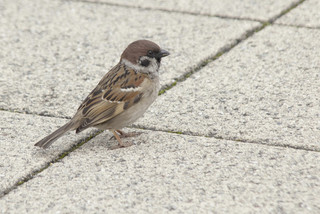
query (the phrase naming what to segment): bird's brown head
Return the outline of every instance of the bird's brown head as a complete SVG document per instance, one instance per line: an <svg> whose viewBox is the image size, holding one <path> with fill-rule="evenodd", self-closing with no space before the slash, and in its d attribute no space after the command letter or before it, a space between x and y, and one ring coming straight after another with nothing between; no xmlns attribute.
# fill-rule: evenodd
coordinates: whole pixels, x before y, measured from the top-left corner
<svg viewBox="0 0 320 214"><path fill-rule="evenodd" d="M151 41L147 40L138 40L134 42L128 45L128 46L124 51L121 56L121 60L124 60L123 59L128 61L134 65L142 66L143 67L148 67L151 63L152 65L152 61L156 61L159 65L161 61L161 58L169 55L170 53L167 51L162 49L155 43Z"/></svg>

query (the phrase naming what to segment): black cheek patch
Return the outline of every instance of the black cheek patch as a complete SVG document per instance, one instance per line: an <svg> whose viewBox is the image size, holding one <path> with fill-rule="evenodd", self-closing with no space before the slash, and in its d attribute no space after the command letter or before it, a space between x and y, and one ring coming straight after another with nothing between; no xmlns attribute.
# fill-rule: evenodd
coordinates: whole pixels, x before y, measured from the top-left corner
<svg viewBox="0 0 320 214"><path fill-rule="evenodd" d="M144 59L143 62L142 60L140 64L145 67L147 67L150 63L151 62L147 59Z"/></svg>

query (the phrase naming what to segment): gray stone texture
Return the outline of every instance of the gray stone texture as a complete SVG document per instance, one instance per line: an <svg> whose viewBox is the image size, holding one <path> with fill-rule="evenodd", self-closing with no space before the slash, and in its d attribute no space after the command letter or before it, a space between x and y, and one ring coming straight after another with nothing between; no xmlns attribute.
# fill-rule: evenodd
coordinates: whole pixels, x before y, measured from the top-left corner
<svg viewBox="0 0 320 214"><path fill-rule="evenodd" d="M126 0L87 0L93 2L101 2L110 3L118 5L126 5L136 7L158 9L163 10L184 12L207 15L229 17L245 19L250 19L264 21L268 21L273 19L292 5L300 1L297 0L283 0L279 1L275 0L262 0L258 1L250 0L223 0L225 1L217 0L213 0L209 1L205 0L177 0L173 1L169 0L155 0L157 1L141 0L134 1Z"/></svg>
<svg viewBox="0 0 320 214"><path fill-rule="evenodd" d="M0 207L4 213L14 210L14 213L145 213L235 213L300 213L315 213L320 212L320 199L319 173L320 169L319 158L320 153L293 149L234 142L210 138L179 135L157 132L147 132L134 139L137 145L125 149L109 150L105 141L110 135L101 134L59 162L54 164L37 176L0 200Z"/></svg>
<svg viewBox="0 0 320 214"><path fill-rule="evenodd" d="M289 13L285 15L275 22L278 24L281 24L292 25L309 27L314 28L319 28L320 30L320 12L319 14L320 8L320 1L318 0L307 0L302 3L302 4L295 8Z"/></svg>
<svg viewBox="0 0 320 214"><path fill-rule="evenodd" d="M36 1L6 1L6 6L0 14L0 51L1 61L0 88L1 92L0 108L31 112L62 117L71 117L87 94L91 91L106 72L119 61L122 52L128 43L143 38L153 40L171 52L170 58L164 59L161 71L162 85L172 83L174 79L182 75L205 59L216 54L221 49L227 47L241 38L250 30L259 25L257 22L230 20L191 15L177 14L170 14L163 12L132 9L81 2L34 0Z"/></svg>
<svg viewBox="0 0 320 214"><path fill-rule="evenodd" d="M239 45L231 51L193 75L188 79L170 90L164 95L159 97L142 119L137 123L139 126L163 130L177 131L225 138L227 139L251 141L262 143L298 146L320 150L320 102L319 98L320 90L320 62L318 56L320 56L320 40L314 40L320 37L320 31L316 30L279 26L270 26Z"/></svg>
<svg viewBox="0 0 320 214"><path fill-rule="evenodd" d="M320 99L320 55L318 2L311 0L303 2L293 9L287 10L299 0L190 1L124 1L103 0L99 1L31 0L1 0L0 8L0 213L215 213L320 213ZM153 40L172 53L164 59L161 72L162 86L170 84L197 66L204 65L207 59L230 47L231 49L161 95L142 118L127 131L143 131L138 137L122 139L135 143L131 147L113 150L117 143L110 132L106 131L89 140L97 131L90 129L79 135L68 133L46 150L33 147L34 143L64 124L74 113L81 102L108 70L118 62L121 53L128 43L141 38ZM258 29L262 22L273 20L284 11L288 12L273 24L252 35L247 33Z"/></svg>
<svg viewBox="0 0 320 214"><path fill-rule="evenodd" d="M54 159L58 157L58 155L69 149L73 145L89 136L94 131L87 131L78 135L69 133L64 136L48 150L44 150L34 147L34 144L39 140L52 132L64 124L66 120L57 118L53 118L14 113L10 112L0 111L0 118L1 122L0 127L0 197L3 192L11 187L18 182L32 174L33 172L42 168Z"/></svg>

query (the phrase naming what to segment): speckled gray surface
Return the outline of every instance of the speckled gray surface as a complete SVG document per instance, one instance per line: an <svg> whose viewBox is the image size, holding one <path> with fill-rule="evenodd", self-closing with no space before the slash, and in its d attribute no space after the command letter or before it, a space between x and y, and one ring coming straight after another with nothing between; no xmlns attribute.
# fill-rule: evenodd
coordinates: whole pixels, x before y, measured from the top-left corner
<svg viewBox="0 0 320 214"><path fill-rule="evenodd" d="M315 11L318 6L315 1L305 1L282 17L278 23L296 26L270 25L246 39L243 35L259 26L259 22L238 20L243 19L269 20L276 17L296 1L228 1L190 1L185 5L178 1L139 1L133 6L112 6L108 3L79 1L20 0L14 1L2 0L0 9L0 213L221 213L320 213L320 156L320 114L319 29L306 29L317 23ZM156 102L135 125L164 131L146 131L138 137L124 139L133 142L134 146L123 149L112 150L116 143L108 130L88 141L89 136L96 132L93 128L80 135L69 133L46 150L33 147L34 143L66 122L64 118L72 116L81 101L111 66L118 62L119 56L128 43L138 38L146 38L155 41L172 53L164 60L161 73L162 85L170 83L196 65L202 65L204 59L233 44L240 39L245 39L213 62L204 67L160 96ZM84 145L78 144L84 137L88 140ZM217 18L210 15L226 16L230 18ZM171 132L189 133L176 135ZM118 1L120 5L130 1Z"/></svg>
<svg viewBox="0 0 320 214"><path fill-rule="evenodd" d="M319 28L320 30L320 12L319 14L320 6L320 1L318 0L307 0L287 14L275 22L278 24L283 24L301 26L309 27L314 28Z"/></svg>
<svg viewBox="0 0 320 214"><path fill-rule="evenodd" d="M165 10L172 11L178 11L198 14L202 14L214 16L223 16L236 18L251 19L263 21L267 21L272 19L288 8L292 5L298 2L298 0L284 0L280 1L274 0L262 0L258 1L250 0L209 0L211 1L203 0L177 0L173 1L169 0L159 0L155 1L143 0L132 1L128 0L87 0L93 2L102 2L122 5L126 5L134 7L149 8Z"/></svg>
<svg viewBox="0 0 320 214"><path fill-rule="evenodd" d="M164 95L159 97L142 119L136 124L140 126L162 130L172 130L221 137L228 139L253 141L263 143L298 146L320 150L320 102L319 98L320 90L320 62L318 58L320 54L320 41L313 39L320 37L320 30L300 29L289 27L271 26L258 33L235 48L230 52L204 68L184 82L178 84Z"/></svg>
<svg viewBox="0 0 320 214"><path fill-rule="evenodd" d="M43 167L48 163L55 159L62 153L73 145L95 132L92 130L77 135L71 132L60 139L48 150L43 150L33 146L40 139L64 124L67 120L62 119L28 115L2 111L0 111L0 118L1 122L0 127L0 194L11 187L17 182L31 174L33 172Z"/></svg>
<svg viewBox="0 0 320 214"><path fill-rule="evenodd" d="M18 213L106 213L165 213L170 211L174 213L232 213L236 210L242 213L259 213L262 209L268 213L286 213L319 212L320 195L319 176L320 166L319 162L320 154L316 152L309 152L301 150L273 147L206 138L155 132L147 132L134 139L138 145L125 149L109 150L105 140L109 135L101 134L59 162L54 164L30 181L22 185L0 200L0 206L4 213L14 210Z"/></svg>
<svg viewBox="0 0 320 214"><path fill-rule="evenodd" d="M133 41L143 38L153 40L172 53L168 58L164 59L161 71L161 80L162 85L170 83L206 58L215 54L222 48L230 45L258 25L256 22L218 19L191 15L173 14L162 12L147 11L80 2L58 1L44 1L36 0L25 2L7 1L5 9L0 18L0 47L1 64L0 85L1 94L0 108L13 109L56 116L71 117L87 94L91 91L106 72L117 63L124 48ZM123 18L125 13L127 18Z"/></svg>

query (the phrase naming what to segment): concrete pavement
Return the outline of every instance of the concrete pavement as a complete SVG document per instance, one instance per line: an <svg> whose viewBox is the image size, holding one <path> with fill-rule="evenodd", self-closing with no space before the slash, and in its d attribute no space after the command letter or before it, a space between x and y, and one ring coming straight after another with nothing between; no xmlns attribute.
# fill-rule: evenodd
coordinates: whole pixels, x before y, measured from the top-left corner
<svg viewBox="0 0 320 214"><path fill-rule="evenodd" d="M140 0L136 2L107 0L73 1L54 0L16 1L3 0L0 4L0 113L0 213L192 213L320 213L320 60L320 22L317 18L320 6L316 0L302 1L209 1L148 1ZM153 40L171 52L170 57L164 59L161 72L162 86L161 95L141 119L126 131L143 131L141 135L131 139L135 145L124 149L110 150L117 141L109 140L111 134L106 131L102 133L92 129L78 135L70 132L45 151L33 146L36 141L65 123L74 113L80 103L106 72L117 62L122 51L128 43L141 38Z"/></svg>

